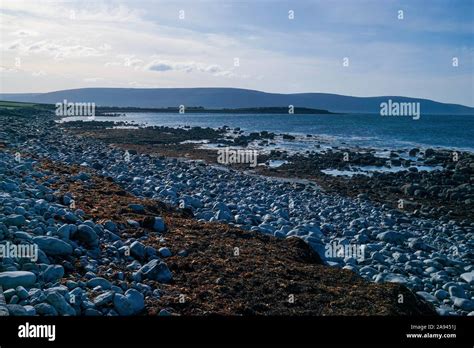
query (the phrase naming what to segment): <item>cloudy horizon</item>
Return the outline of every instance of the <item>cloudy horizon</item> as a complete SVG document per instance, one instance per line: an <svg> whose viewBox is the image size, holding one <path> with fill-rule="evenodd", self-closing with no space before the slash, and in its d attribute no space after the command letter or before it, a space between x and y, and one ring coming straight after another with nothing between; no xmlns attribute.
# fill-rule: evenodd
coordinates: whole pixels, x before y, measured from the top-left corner
<svg viewBox="0 0 474 348"><path fill-rule="evenodd" d="M473 3L462 1L445 2L441 1L302 1L294 4L289 1L262 1L255 3L244 1L52 1L4 1L0 3L0 30L1 36L0 93L31 93L89 87L161 88L192 87L228 87L252 89L276 93L300 93L317 92L359 96L399 95L474 106L474 82Z"/></svg>

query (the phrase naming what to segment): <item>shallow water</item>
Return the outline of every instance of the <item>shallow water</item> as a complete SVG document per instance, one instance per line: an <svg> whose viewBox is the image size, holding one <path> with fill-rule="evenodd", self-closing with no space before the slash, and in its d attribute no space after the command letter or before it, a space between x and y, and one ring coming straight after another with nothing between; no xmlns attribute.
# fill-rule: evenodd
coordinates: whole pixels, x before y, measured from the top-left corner
<svg viewBox="0 0 474 348"><path fill-rule="evenodd" d="M169 126L173 127L186 126L194 126L218 128L226 125L233 128L238 127L247 132L264 131L305 135L310 134L320 136L340 145L349 145L387 149L414 147L440 147L463 150L474 152L474 116L466 115L447 116L433 115L424 115L418 120L406 117L383 117L379 115L299 115L277 114L186 114L164 113L129 113L124 116L116 117L96 117L95 121L131 121L140 124ZM62 121L88 119L87 117L71 117Z"/></svg>

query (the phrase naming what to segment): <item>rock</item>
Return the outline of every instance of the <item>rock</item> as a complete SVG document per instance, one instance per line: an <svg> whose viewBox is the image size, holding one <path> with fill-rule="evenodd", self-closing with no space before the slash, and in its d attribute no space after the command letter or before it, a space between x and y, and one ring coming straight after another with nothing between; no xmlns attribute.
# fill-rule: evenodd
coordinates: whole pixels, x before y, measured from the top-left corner
<svg viewBox="0 0 474 348"><path fill-rule="evenodd" d="M96 277L91 279L87 282L87 286L90 288L94 288L98 286L99 286L104 290L108 290L110 289L112 285L107 279L100 277Z"/></svg>
<svg viewBox="0 0 474 348"><path fill-rule="evenodd" d="M71 232L71 226L75 226L76 225L63 224L58 230L55 234L61 239L64 240L69 240Z"/></svg>
<svg viewBox="0 0 474 348"><path fill-rule="evenodd" d="M93 301L94 305L98 306L102 306L107 304L113 301L114 296L114 292L112 291L107 291L97 296Z"/></svg>
<svg viewBox="0 0 474 348"><path fill-rule="evenodd" d="M230 210L228 206L224 203L222 202L218 202L214 204L212 210L216 212L220 210L226 211L230 212Z"/></svg>
<svg viewBox="0 0 474 348"><path fill-rule="evenodd" d="M22 307L25 309L27 317L28 316L35 316L37 315L36 311L34 307L30 305L26 305Z"/></svg>
<svg viewBox="0 0 474 348"><path fill-rule="evenodd" d="M140 226L139 222L135 220L131 219L128 219L127 222L131 227L135 228L139 228Z"/></svg>
<svg viewBox="0 0 474 348"><path fill-rule="evenodd" d="M26 222L26 220L24 216L16 214L13 214L6 217L5 222L7 225L13 226L17 226L18 227L24 225Z"/></svg>
<svg viewBox="0 0 474 348"><path fill-rule="evenodd" d="M473 311L474 311L474 301L472 300L467 299L463 298L454 298L454 306L468 312Z"/></svg>
<svg viewBox="0 0 474 348"><path fill-rule="evenodd" d="M190 206L196 209L198 208L202 208L204 205L200 199L194 197L188 196L184 196L182 197L181 198L181 204L182 202L184 206Z"/></svg>
<svg viewBox="0 0 474 348"><path fill-rule="evenodd" d="M433 303L437 303L438 302L437 298L430 294L430 293L423 291L420 291L416 292L416 294L424 299L425 301Z"/></svg>
<svg viewBox="0 0 474 348"><path fill-rule="evenodd" d="M58 316L58 313L56 309L51 305L47 303L40 303L36 305L34 305L34 308L36 312L38 315L51 316Z"/></svg>
<svg viewBox="0 0 474 348"><path fill-rule="evenodd" d="M412 148L411 150L410 148L408 155L409 153L409 156L413 157L417 155L418 154L420 150L417 148Z"/></svg>
<svg viewBox="0 0 474 348"><path fill-rule="evenodd" d="M435 152L433 149L429 148L425 150L424 157L427 158L432 156L436 153Z"/></svg>
<svg viewBox="0 0 474 348"><path fill-rule="evenodd" d="M114 297L113 304L114 302L114 308L117 312L119 315L126 316L133 315L133 309L132 305L128 299L123 295L122 294L116 293Z"/></svg>
<svg viewBox="0 0 474 348"><path fill-rule="evenodd" d="M161 247L158 251L162 257L166 258L172 256L172 254L170 250L168 249L170 248L165 247Z"/></svg>
<svg viewBox="0 0 474 348"><path fill-rule="evenodd" d="M49 265L43 273L43 279L46 283L51 282L55 282L64 276L64 270L63 266L59 265Z"/></svg>
<svg viewBox="0 0 474 348"><path fill-rule="evenodd" d="M115 233L116 232L118 231L117 226L113 221L109 220L108 220L104 223L104 227L108 230Z"/></svg>
<svg viewBox="0 0 474 348"><path fill-rule="evenodd" d="M392 256L396 261L400 263L404 263L408 261L408 257L404 254L397 252L396 252L392 254Z"/></svg>
<svg viewBox="0 0 474 348"><path fill-rule="evenodd" d="M46 296L46 301L50 304L55 308L59 315L68 316L74 316L76 313L73 307L69 304L67 302L63 296L58 292L54 291L55 292L49 292Z"/></svg>
<svg viewBox="0 0 474 348"><path fill-rule="evenodd" d="M148 279L155 280L162 283L167 283L172 280L172 275L166 264L161 260L156 259L149 262L139 269L138 273L142 275L143 277Z"/></svg>
<svg viewBox="0 0 474 348"><path fill-rule="evenodd" d="M466 298L468 298L467 297L464 290L459 286L450 286L448 289L448 291L451 297Z"/></svg>
<svg viewBox="0 0 474 348"><path fill-rule="evenodd" d="M155 217L154 223L153 225L153 229L158 232L165 232L166 228L166 226L163 219L160 217Z"/></svg>
<svg viewBox="0 0 474 348"><path fill-rule="evenodd" d="M381 273L376 276L375 281L376 283L387 282L402 284L407 284L408 280L403 276L397 274L389 273Z"/></svg>
<svg viewBox="0 0 474 348"><path fill-rule="evenodd" d="M464 281L470 285L474 285L474 271L470 271L472 272L467 272L460 275L460 278Z"/></svg>
<svg viewBox="0 0 474 348"><path fill-rule="evenodd" d="M54 237L44 236L39 236L32 239L36 243L40 249L48 255L57 256L61 256L68 255L72 254L73 250L72 246L64 241L60 239Z"/></svg>
<svg viewBox="0 0 474 348"><path fill-rule="evenodd" d="M29 296L29 294L27 290L22 286L18 286L16 289L16 294L19 298L20 300L24 300L28 298Z"/></svg>
<svg viewBox="0 0 474 348"><path fill-rule="evenodd" d="M416 250L429 251L433 250L433 248L425 243L422 239L418 238L415 238L409 241L409 247Z"/></svg>
<svg viewBox="0 0 474 348"><path fill-rule="evenodd" d="M141 213L145 212L144 206L140 204L129 204L128 207L130 209L135 213Z"/></svg>
<svg viewBox="0 0 474 348"><path fill-rule="evenodd" d="M137 241L135 241L131 244L130 249L130 255L137 259L143 259L145 256L145 245Z"/></svg>
<svg viewBox="0 0 474 348"><path fill-rule="evenodd" d="M22 305L16 304L10 304L6 305L7 308L10 316L27 316L28 314L24 307Z"/></svg>
<svg viewBox="0 0 474 348"><path fill-rule="evenodd" d="M78 226L77 231L74 232L71 237L73 239L78 240L84 243L88 246L93 247L98 245L98 238L97 234L94 230L94 229L87 225L83 224L82 224Z"/></svg>
<svg viewBox="0 0 474 348"><path fill-rule="evenodd" d="M44 293L41 289L34 288L29 290L29 300L30 304L35 305L45 301L46 297Z"/></svg>
<svg viewBox="0 0 474 348"><path fill-rule="evenodd" d="M144 309L145 305L144 301L144 297L141 293L134 289L128 289L125 295L119 294L115 294L114 301L114 309L121 315L128 316L137 314Z"/></svg>
<svg viewBox="0 0 474 348"><path fill-rule="evenodd" d="M383 232L378 234L376 238L379 240L389 243L393 243L398 244L403 243L403 242L406 238L402 233L390 231L386 231L388 232Z"/></svg>
<svg viewBox="0 0 474 348"><path fill-rule="evenodd" d="M16 294L12 296L10 300L10 304L18 304L19 300L19 298Z"/></svg>
<svg viewBox="0 0 474 348"><path fill-rule="evenodd" d="M225 210L219 210L215 215L215 219L219 221L226 221L228 222L233 220L233 216L232 215L229 211Z"/></svg>
<svg viewBox="0 0 474 348"><path fill-rule="evenodd" d="M17 288L18 286L22 286L28 288L34 285L36 281L36 276L34 273L27 271L10 271L6 272L0 272L0 285L4 289Z"/></svg>
<svg viewBox="0 0 474 348"><path fill-rule="evenodd" d="M385 256L379 252L377 251L375 252L373 252L370 257L373 261L376 261L380 263L384 263L385 261Z"/></svg>
<svg viewBox="0 0 474 348"><path fill-rule="evenodd" d="M102 316L102 313L99 311L93 308L88 308L84 311L84 315L87 316Z"/></svg>
<svg viewBox="0 0 474 348"><path fill-rule="evenodd" d="M449 297L449 293L446 291L442 289L438 290L437 290L434 295L437 299L442 300L447 299Z"/></svg>
<svg viewBox="0 0 474 348"><path fill-rule="evenodd" d="M82 172L78 173L75 177L74 175L74 178L82 181L88 181L90 179L90 175L86 173Z"/></svg>

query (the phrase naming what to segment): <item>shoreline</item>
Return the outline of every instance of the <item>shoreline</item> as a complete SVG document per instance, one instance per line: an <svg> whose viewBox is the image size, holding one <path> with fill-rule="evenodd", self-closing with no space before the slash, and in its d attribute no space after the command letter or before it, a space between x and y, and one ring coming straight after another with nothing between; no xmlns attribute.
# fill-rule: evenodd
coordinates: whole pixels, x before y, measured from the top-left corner
<svg viewBox="0 0 474 348"><path fill-rule="evenodd" d="M165 206L173 207L189 218L183 236L195 235L196 251L205 252L204 246L216 242L220 233L236 229L229 237L254 241L262 238L271 246L297 239L309 247L306 252L316 253L329 268L323 268L319 277L326 277L326 272L334 272L333 284L343 274L351 275L353 284L361 277L361 290L377 286L395 286L397 291L366 297L336 292L343 302L340 309L353 300L360 305L365 301L388 300L390 308L380 310L379 314L409 314L408 308L412 306L414 311L428 313L432 304L441 315L469 314L472 303L472 265L468 261L472 252L473 217L461 215L459 220L450 218L439 220L430 214L426 216L380 204L371 198L347 195L334 185L340 181L317 175L326 186L316 187L299 182L269 182L267 178L245 175L246 166L231 166L228 172L216 169L202 162L178 161L171 158L173 154L197 160L211 160L216 151L197 149L195 144L179 144L188 135L199 141L203 133L217 140L226 132L210 129L195 129L190 134L168 128L137 130L73 129L61 130L52 120L37 124L10 124L5 131L13 130L22 138L7 144L7 148L19 146L25 154L33 153L53 163L62 163L62 167L42 168L51 172L40 180L47 187L46 194L61 189L60 202L65 203L78 196L77 205L82 211L74 214L79 220L91 216L94 221L88 223L98 234L99 243L110 243L114 262L131 266L120 271L132 282L145 284L136 290L154 298L157 310L148 313L164 315L183 310L176 290L170 289L171 298L154 293L147 285L166 291L167 286L149 282L169 276L167 270L179 281L184 282L191 276L188 259L174 267L174 260L161 256L164 264L157 262L147 267L154 269L152 276L144 266L143 253L147 246L161 247L160 239L179 237L165 232L154 235L147 222L148 208L144 201L162 202L159 207L166 226L172 231L180 228L170 220ZM111 273L97 265L97 250L86 245L78 256L90 258L82 267L97 278L113 277ZM327 255L327 246L334 242L340 245L366 246L364 258L359 260L349 255ZM286 263L274 258L290 255L278 249L261 257L262 266L271 259L276 262L269 270L266 281L276 281L283 276L269 276ZM97 294L92 291L95 305L91 309L108 312L114 295L102 287ZM339 150L323 155L313 154L322 160L312 163L344 166ZM407 288L412 290L404 293L410 300L396 309L397 292ZM373 156L353 153L354 159L365 164L380 160ZM119 222L115 229L106 220L109 209L113 209ZM135 258L124 259L122 247L133 244ZM253 311L245 310L241 314L270 313L269 308L258 306ZM301 308L295 312L285 304L285 313L302 314L308 309ZM202 234L214 228L214 238L201 240ZM198 285L200 293L209 293L204 279ZM107 197L114 201L128 198L121 205L106 203ZM324 295L325 289L313 304L330 300ZM242 293L242 285L234 284L234 296ZM286 170L283 176L291 172L285 164L271 170ZM222 247L213 250L213 257L222 257ZM231 271L228 281L233 281L238 264ZM169 248L175 258L181 250L175 250L172 243ZM260 276L251 271L250 279L258 281ZM87 242L91 236L85 232L81 242ZM307 284L309 273L298 281ZM249 140L245 134L239 136L242 143ZM166 309L165 303L173 303L172 309ZM326 312L310 308L313 314ZM10 153L4 160L15 161ZM468 153L460 162L471 160ZM309 163L295 158L301 166ZM227 263L230 255L224 255L222 260ZM256 255L246 254L251 262ZM314 281L304 286L319 286ZM210 265L208 259L198 266ZM75 166L79 166L76 172L68 172ZM306 169L311 173L320 166ZM197 296L190 303L199 304ZM267 132L263 136L268 139L272 135ZM97 279L94 283L108 284ZM239 271L245 279L244 268ZM436 158L440 154L435 151L432 155ZM137 143L129 145L130 138ZM420 173L410 172L416 178ZM67 274L73 270L66 267ZM444 160L445 167L451 165ZM52 195L51 202L57 201Z"/></svg>
<svg viewBox="0 0 474 348"><path fill-rule="evenodd" d="M276 131L270 131L263 129L248 129L244 127L237 127L233 128L226 126L224 121L223 125L211 127L209 126L180 124L166 125L164 127L176 129L204 128L202 129L211 128L217 130L222 128L233 129L237 129L241 132L247 135L254 133L270 133L281 136L284 134L294 137L301 141L309 140L313 140L339 147L347 146L355 149L360 148L369 148L380 151L389 150L398 150L414 148L418 148L422 150L430 148L437 150L443 150L467 152L474 154L474 147L456 146L450 146L435 144L431 144L409 141L396 140L394 144L382 145L374 144L368 145L363 142L368 141L377 142L381 140L373 136L353 136L349 138L342 135L319 133L314 134L305 132L290 132L282 130ZM147 122L138 123L134 120L121 120L116 118L130 117L128 114L124 116L110 117L110 120L103 120L109 116L97 116L100 121L95 121L86 117L58 117L58 123L66 123L70 122L74 123L87 122L101 122L110 124L110 128L114 128L114 124L137 128L149 128L160 127L163 125L151 125ZM181 115L177 113L172 115L180 118ZM360 116L367 116L367 114L361 114ZM435 117L441 115L431 115ZM371 115L376 117L376 114Z"/></svg>
<svg viewBox="0 0 474 348"><path fill-rule="evenodd" d="M159 155L167 157L202 160L211 165L219 165L217 151L224 148L258 151L258 164L255 168L245 164L224 164L229 168L260 175L296 179L311 180L329 191L355 198L360 195L382 204L389 204L393 209L404 203L404 207L398 210L413 212L418 216L430 216L438 218L446 215L459 221L465 219L474 221L474 196L471 188L461 185L467 183L474 170L470 164L474 162L474 153L432 148L410 148L393 150L362 147L353 147L335 146L315 136L305 136L315 143L312 150L285 150L272 145L283 139L287 145L300 140L290 135L263 132L244 133L240 128L232 129L226 126L217 129L196 127L181 128L152 126L129 129L110 128L110 123L94 122L85 122L60 123L62 127L74 133L98 139L112 145L136 152ZM450 183L444 183L441 192L438 188L440 182L445 182L447 173L456 179ZM449 190L457 190L454 194ZM272 167L272 162L278 163Z"/></svg>

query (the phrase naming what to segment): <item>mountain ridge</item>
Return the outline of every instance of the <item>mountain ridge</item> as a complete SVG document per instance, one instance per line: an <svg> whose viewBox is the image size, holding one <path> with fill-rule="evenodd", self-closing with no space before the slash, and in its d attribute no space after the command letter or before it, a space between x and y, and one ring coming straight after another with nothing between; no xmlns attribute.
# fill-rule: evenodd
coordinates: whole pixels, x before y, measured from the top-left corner
<svg viewBox="0 0 474 348"><path fill-rule="evenodd" d="M333 112L362 113L380 113L380 104L389 100L400 102L419 102L423 114L474 114L474 108L458 104L437 102L429 99L400 96L384 96L360 97L326 93L294 93L290 94L276 93L270 93L256 90L226 87L166 88L124 88L92 87L54 91L43 93L0 93L0 100L41 103L53 103L61 102L65 99L69 102L94 102L98 106L158 108L183 105L191 107L200 106L206 108L242 108L265 107L277 107L290 106L323 109Z"/></svg>

